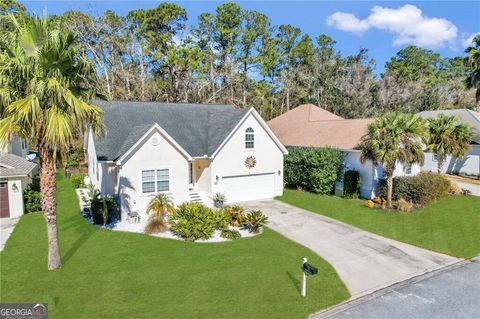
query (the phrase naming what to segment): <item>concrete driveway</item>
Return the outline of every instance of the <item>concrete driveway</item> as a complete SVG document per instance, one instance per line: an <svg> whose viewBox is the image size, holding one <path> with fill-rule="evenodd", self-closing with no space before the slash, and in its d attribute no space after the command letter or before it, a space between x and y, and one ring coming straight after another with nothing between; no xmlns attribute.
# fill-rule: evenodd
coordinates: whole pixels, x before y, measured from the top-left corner
<svg viewBox="0 0 480 319"><path fill-rule="evenodd" d="M4 251L3 250L7 241L14 229L20 218L19 217L17 218L1 218L0 221L0 251Z"/></svg>
<svg viewBox="0 0 480 319"><path fill-rule="evenodd" d="M269 227L290 239L308 247L330 263L335 269L348 288L353 299L410 278L454 263L459 261L459 259L379 236L318 214L274 200L261 200L241 204L247 209L260 209L269 217Z"/></svg>

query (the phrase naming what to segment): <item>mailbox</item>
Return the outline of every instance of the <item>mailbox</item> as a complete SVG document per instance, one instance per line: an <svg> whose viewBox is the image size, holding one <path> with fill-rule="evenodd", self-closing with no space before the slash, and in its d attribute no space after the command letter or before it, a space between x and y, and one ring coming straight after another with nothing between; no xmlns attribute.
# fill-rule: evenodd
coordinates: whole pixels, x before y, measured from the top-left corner
<svg viewBox="0 0 480 319"><path fill-rule="evenodd" d="M318 268L306 262L304 263L303 264L303 272L308 275L314 275L318 273Z"/></svg>

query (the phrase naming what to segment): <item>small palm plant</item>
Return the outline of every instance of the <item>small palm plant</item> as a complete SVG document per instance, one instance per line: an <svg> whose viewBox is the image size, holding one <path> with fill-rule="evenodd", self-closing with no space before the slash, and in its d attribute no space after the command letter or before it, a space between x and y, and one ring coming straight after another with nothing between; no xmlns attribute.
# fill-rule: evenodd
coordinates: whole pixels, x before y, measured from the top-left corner
<svg viewBox="0 0 480 319"><path fill-rule="evenodd" d="M165 232L168 228L167 222L165 217L173 213L174 211L174 206L173 202L169 196L163 193L159 193L150 201L147 207L146 214L152 214L145 228L145 232L150 234L154 233Z"/></svg>
<svg viewBox="0 0 480 319"><path fill-rule="evenodd" d="M259 233L261 228L262 227L268 223L268 217L263 214L262 211L258 210L252 210L247 214L246 219L246 224L249 229L249 231L255 233Z"/></svg>
<svg viewBox="0 0 480 319"><path fill-rule="evenodd" d="M471 128L464 124L462 124L459 118L455 116L449 116L441 114L436 117L428 119L429 135L427 150L437 154L437 173L441 174L445 159L447 155L458 157L464 157L469 148L469 145L472 139L472 135Z"/></svg>

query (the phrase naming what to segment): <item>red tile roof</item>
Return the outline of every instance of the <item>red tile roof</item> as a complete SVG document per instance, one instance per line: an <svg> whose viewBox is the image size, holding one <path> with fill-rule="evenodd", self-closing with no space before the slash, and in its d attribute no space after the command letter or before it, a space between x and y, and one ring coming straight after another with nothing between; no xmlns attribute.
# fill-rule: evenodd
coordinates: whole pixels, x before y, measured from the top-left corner
<svg viewBox="0 0 480 319"><path fill-rule="evenodd" d="M277 117L268 122L269 126L284 145L293 146L323 147L328 146L343 149L352 149L358 146L362 137L367 133L368 125L375 120L369 118L361 119L345 119L312 104L305 105L301 105Z"/></svg>

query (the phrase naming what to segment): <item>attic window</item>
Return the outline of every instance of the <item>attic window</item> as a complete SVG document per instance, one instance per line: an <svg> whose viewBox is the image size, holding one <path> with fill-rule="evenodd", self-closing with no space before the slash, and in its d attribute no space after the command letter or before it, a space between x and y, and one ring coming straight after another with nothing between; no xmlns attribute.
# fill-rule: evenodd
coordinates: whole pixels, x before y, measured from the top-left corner
<svg viewBox="0 0 480 319"><path fill-rule="evenodd" d="M248 149L253 149L254 147L254 130L250 127L246 129L245 134L245 148Z"/></svg>

